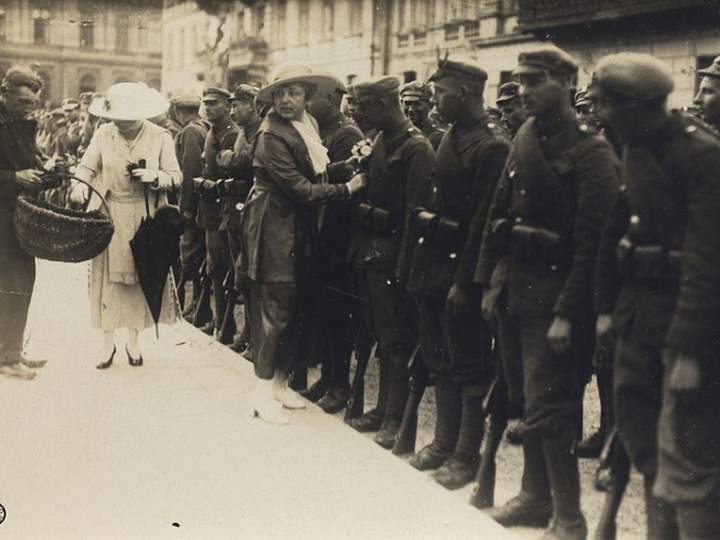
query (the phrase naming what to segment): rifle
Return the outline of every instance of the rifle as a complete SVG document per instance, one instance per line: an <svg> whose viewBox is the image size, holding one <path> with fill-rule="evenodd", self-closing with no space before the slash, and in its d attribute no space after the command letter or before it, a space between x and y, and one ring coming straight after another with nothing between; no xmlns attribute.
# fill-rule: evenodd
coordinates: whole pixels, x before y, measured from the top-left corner
<svg viewBox="0 0 720 540"><path fill-rule="evenodd" d="M177 298L182 310L184 310L185 306L185 288L187 281L187 276L181 273L181 277L177 283Z"/></svg>
<svg viewBox="0 0 720 540"><path fill-rule="evenodd" d="M501 362L498 362L498 371L493 381L483 406L486 413L490 418L485 444L476 478L476 484L473 489L470 500L470 504L479 509L487 508L494 506L494 494L496 479L496 456L504 433L507 427L509 398L507 384L502 373Z"/></svg>
<svg viewBox="0 0 720 540"><path fill-rule="evenodd" d="M207 259L205 259L200 268L200 275L201 291L198 300L197 306L193 318L193 325L196 327L201 328L213 319L212 309L210 300L212 289L212 281L207 272Z"/></svg>
<svg viewBox="0 0 720 540"><path fill-rule="evenodd" d="M233 343L234 333L235 329L234 312L235 306L239 303L240 293L234 286L234 271L231 265L223 282L223 286L225 290L226 306L219 331L218 340L221 344L227 345Z"/></svg>
<svg viewBox="0 0 720 540"><path fill-rule="evenodd" d="M429 382L429 371L417 348L412 358L412 362L410 384L410 391L403 418L395 443L392 449L393 455L400 455L408 453L414 453L416 440L418 417L418 409L426 388Z"/></svg>
<svg viewBox="0 0 720 540"><path fill-rule="evenodd" d="M628 456L617 434L616 427L612 428L600 457L600 465L596 473L595 487L599 490L607 493L595 535L595 540L616 540L616 518L629 480L631 464Z"/></svg>
<svg viewBox="0 0 720 540"><path fill-rule="evenodd" d="M351 396L344 414L344 422L346 423L350 420L362 416L364 412L364 379L366 370L370 359L372 348L372 344L365 326L361 322L356 337L356 368L353 380Z"/></svg>

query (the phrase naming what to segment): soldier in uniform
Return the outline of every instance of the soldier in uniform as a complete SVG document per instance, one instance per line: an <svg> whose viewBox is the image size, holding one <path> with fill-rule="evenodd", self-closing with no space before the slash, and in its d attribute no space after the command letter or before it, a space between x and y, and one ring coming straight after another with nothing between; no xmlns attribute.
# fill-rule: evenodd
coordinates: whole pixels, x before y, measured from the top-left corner
<svg viewBox="0 0 720 540"><path fill-rule="evenodd" d="M583 86L576 91L574 97L574 105L576 114L581 122L590 126L596 129L600 128L598 119L593 110L592 103L589 97L589 91L588 86Z"/></svg>
<svg viewBox="0 0 720 540"><path fill-rule="evenodd" d="M720 57L717 57L709 67L698 71L698 74L702 76L698 93L694 99L694 105L700 110L703 120L717 132L720 131Z"/></svg>
<svg viewBox="0 0 720 540"><path fill-rule="evenodd" d="M347 260L347 254L353 230L351 220L354 204L348 201L337 201L325 209L319 235L316 261L318 288L317 292L321 333L318 350L322 363L322 373L320 379L303 395L312 401L316 401L325 412L331 414L342 410L350 397L349 372L353 346L359 319L359 308L354 268ZM322 142L327 149L330 162L327 169L330 183L344 183L350 179L354 167L346 164L354 145L363 139L364 135L353 121L342 114L340 108L346 89L342 82L334 78L336 86L329 95L315 96L309 105L309 112L318 122Z"/></svg>
<svg viewBox="0 0 720 540"><path fill-rule="evenodd" d="M367 139L374 139L377 134L377 130L361 112L358 106L358 101L354 86L349 84L347 87L347 93L345 97L347 108L347 114L357 125Z"/></svg>
<svg viewBox="0 0 720 540"><path fill-rule="evenodd" d="M180 244L181 271L183 276L192 283L192 300L185 306L183 317L190 317L195 310L200 292L200 267L206 256L205 239L205 232L196 226L199 196L193 189L193 178L200 177L203 169L202 152L210 124L199 117L200 98L191 92L178 92L171 97L170 102L171 110L182 126L174 141L177 158L183 175L183 179L179 193L179 209L185 219L184 229Z"/></svg>
<svg viewBox="0 0 720 540"><path fill-rule="evenodd" d="M510 313L519 317L523 366L525 411L523 434L524 468L520 495L488 513L504 526L525 525L543 526L553 519L544 539L586 539L587 527L580 505L580 483L577 457L573 452L582 410L582 393L594 348L594 317L593 304L595 268L601 232L618 186L616 159L611 146L587 126L579 123L567 98L573 77L579 68L571 56L557 49L520 53L518 69L521 97L530 119L519 129L500 184L511 188L497 191L488 221L496 226L486 229L484 243L507 243L509 248L508 288ZM478 277L482 283L489 284L492 268L482 259ZM507 220L502 227L499 218Z"/></svg>
<svg viewBox="0 0 720 540"><path fill-rule="evenodd" d="M380 429L374 440L386 449L393 446L403 415L408 396L408 363L417 345L417 310L405 286L407 270L398 264L403 258L401 248L410 244L403 242L403 237L409 233L406 223L413 210L424 205L429 198L434 167L434 152L430 143L404 114L399 99L399 80L393 76L354 85L360 112L378 131L369 160L369 185L365 199L357 208L359 226L353 237L349 254L359 273L360 296L368 300L361 305L366 326L377 342L376 355L380 362L380 395L376 408L348 423L359 431L374 431Z"/></svg>
<svg viewBox="0 0 720 540"><path fill-rule="evenodd" d="M618 254L623 274L613 273L613 257L601 257L598 288L598 328L616 332L619 337L616 351L615 384L618 432L635 466L645 478L649 538L716 539L720 528L720 476L718 465L720 442L717 419L720 414L720 377L717 332L720 321L720 249L719 224L720 184L716 172L720 163L720 143L714 133L679 113L669 113L666 100L674 85L669 66L647 55L625 53L604 58L598 64L593 83L596 111L624 142L623 165L627 211L617 212L606 230L602 253ZM601 324L612 312L612 325Z"/></svg>
<svg viewBox="0 0 720 540"><path fill-rule="evenodd" d="M449 489L457 489L469 483L477 472L484 420L482 401L494 371L491 353L492 334L481 315L481 287L473 282L485 222L494 191L510 149L510 143L503 129L493 121L483 107L483 95L487 73L473 61L446 59L430 79L435 85L435 99L439 113L453 123L442 139L436 155L436 169L432 196L425 206L427 211L414 214L418 240L414 247L408 286L418 305L422 357L432 375L436 376L436 420L434 440L412 458L411 465L421 470L438 469L434 476L437 482Z"/></svg>
<svg viewBox="0 0 720 540"><path fill-rule="evenodd" d="M497 107L501 110L502 114L501 121L513 139L521 125L526 121L527 117L519 93L519 84L516 82L507 82L500 86L499 93L496 103Z"/></svg>
<svg viewBox="0 0 720 540"><path fill-rule="evenodd" d="M400 92L401 102L406 115L413 123L428 139L431 143L434 150L437 150L443 135L444 131L436 126L429 116L431 109L432 92L429 86L418 81L412 81L402 86Z"/></svg>
<svg viewBox="0 0 720 540"><path fill-rule="evenodd" d="M62 156L68 156L75 159L79 158L78 151L82 137L82 121L79 101L71 98L68 98L62 101L62 109L66 120L66 124L63 136L58 138L58 153Z"/></svg>
<svg viewBox="0 0 720 540"><path fill-rule="evenodd" d="M196 225L205 231L205 242L207 253L207 261L208 275L212 281L214 302L214 331L218 332L226 307L226 302L223 283L231 263L227 231L221 228L223 213L222 202L214 190L206 195L201 194L197 215ZM232 150L240 130L230 117L230 93L224 89L209 86L203 92L202 101L204 105L207 119L212 125L206 136L203 149L204 165L202 177L216 182L229 176L227 170L216 162L218 153L223 150ZM206 328L207 333L212 333L210 328Z"/></svg>

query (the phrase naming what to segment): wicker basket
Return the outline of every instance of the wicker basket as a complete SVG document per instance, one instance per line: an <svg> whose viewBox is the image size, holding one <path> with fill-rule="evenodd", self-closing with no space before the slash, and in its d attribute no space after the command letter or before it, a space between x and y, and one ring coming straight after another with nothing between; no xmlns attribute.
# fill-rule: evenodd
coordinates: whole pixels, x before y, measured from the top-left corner
<svg viewBox="0 0 720 540"><path fill-rule="evenodd" d="M106 213L99 210L89 211L78 210L60 207L30 196L22 196L17 199L14 212L14 221L16 236L23 250L34 257L48 260L66 262L81 262L91 259L103 252L108 245L114 232L114 226L105 200L92 186L75 177L64 176L88 185L103 203Z"/></svg>

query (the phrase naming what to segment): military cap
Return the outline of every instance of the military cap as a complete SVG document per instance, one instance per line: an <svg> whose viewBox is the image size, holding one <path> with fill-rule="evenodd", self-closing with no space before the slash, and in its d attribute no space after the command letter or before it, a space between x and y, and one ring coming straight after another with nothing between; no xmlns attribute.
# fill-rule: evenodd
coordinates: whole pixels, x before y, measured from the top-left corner
<svg viewBox="0 0 720 540"><path fill-rule="evenodd" d="M235 90L230 99L233 100L250 101L251 103L255 99L259 92L259 88L251 85L245 84L240 84Z"/></svg>
<svg viewBox="0 0 720 540"><path fill-rule="evenodd" d="M429 101L432 97L432 93L428 85L418 81L412 81L403 85L400 90L400 96L403 101L423 101L421 100Z"/></svg>
<svg viewBox="0 0 720 540"><path fill-rule="evenodd" d="M435 73L429 78L429 82L437 81L443 78L450 77L477 83L483 83L488 79L488 75L486 71L482 69L478 63L472 59L455 57L451 59L446 55L444 59L438 58L438 67Z"/></svg>
<svg viewBox="0 0 720 540"><path fill-rule="evenodd" d="M189 108L199 108L201 101L199 96L192 92L186 91L181 91L173 94L170 98L170 104L182 108L184 107Z"/></svg>
<svg viewBox="0 0 720 540"><path fill-rule="evenodd" d="M202 102L215 101L223 99L229 100L231 96L230 92L224 89L216 87L209 87L204 89L202 95Z"/></svg>
<svg viewBox="0 0 720 540"><path fill-rule="evenodd" d="M75 99L71 98L67 98L62 101L61 107L64 111L75 110L73 109L78 109L80 106L79 102Z"/></svg>
<svg viewBox="0 0 720 540"><path fill-rule="evenodd" d="M589 94L589 90L588 86L583 86L576 91L574 98L574 104L575 108L588 105L590 104Z"/></svg>
<svg viewBox="0 0 720 540"><path fill-rule="evenodd" d="M644 100L652 100L666 97L673 90L674 84L669 66L665 63L647 54L631 53L620 53L602 58L599 62L593 75L593 84L598 86L605 91L635 99Z"/></svg>
<svg viewBox="0 0 720 540"><path fill-rule="evenodd" d="M516 82L507 82L500 86L499 91L499 95L496 101L497 106L501 106L514 100L519 98L519 84Z"/></svg>
<svg viewBox="0 0 720 540"><path fill-rule="evenodd" d="M716 78L720 78L720 56L715 58L712 64L704 69L698 70L698 74L702 75Z"/></svg>
<svg viewBox="0 0 720 540"><path fill-rule="evenodd" d="M390 95L397 94L399 90L399 80L395 77L377 77L359 83L353 86L354 92L357 99L382 97Z"/></svg>
<svg viewBox="0 0 720 540"><path fill-rule="evenodd" d="M62 108L56 108L51 111L51 115L54 116L65 117L64 112Z"/></svg>
<svg viewBox="0 0 720 540"><path fill-rule="evenodd" d="M578 71L578 66L574 59L567 53L559 49L543 49L541 50L520 53L518 59L518 66L514 73L517 74L549 74L565 76L570 76L575 75Z"/></svg>

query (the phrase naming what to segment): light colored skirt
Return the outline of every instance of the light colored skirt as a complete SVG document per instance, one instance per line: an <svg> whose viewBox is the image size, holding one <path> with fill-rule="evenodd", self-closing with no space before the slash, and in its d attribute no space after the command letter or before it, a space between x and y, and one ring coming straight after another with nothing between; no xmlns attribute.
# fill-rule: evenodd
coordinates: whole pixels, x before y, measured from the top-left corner
<svg viewBox="0 0 720 540"><path fill-rule="evenodd" d="M90 262L90 280L91 326L106 332L121 328L128 328L140 331L154 324L148 305L134 269L134 263L129 244L145 215L145 206L144 199L135 197L123 198L109 196L107 201L115 224L115 231L109 247ZM163 292L162 308L158 323L173 324L179 319L179 308L172 273L169 271Z"/></svg>

